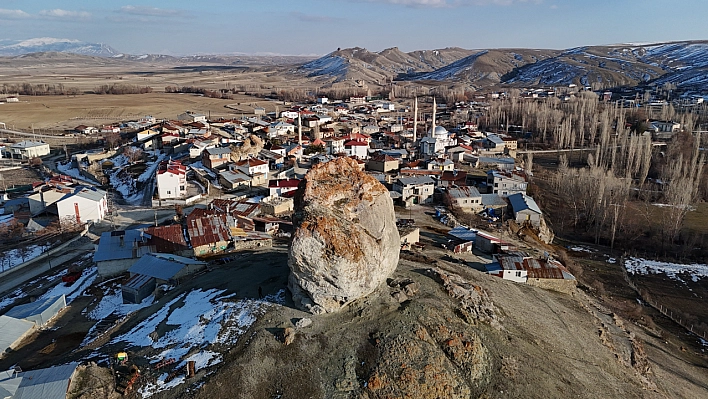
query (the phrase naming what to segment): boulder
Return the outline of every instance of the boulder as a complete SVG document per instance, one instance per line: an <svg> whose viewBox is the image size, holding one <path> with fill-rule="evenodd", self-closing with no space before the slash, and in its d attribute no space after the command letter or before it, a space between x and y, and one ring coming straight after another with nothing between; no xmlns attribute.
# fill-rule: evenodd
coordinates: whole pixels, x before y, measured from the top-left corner
<svg viewBox="0 0 708 399"><path fill-rule="evenodd" d="M316 314L337 311L347 304L372 292L396 269L399 260L400 242L392 200L387 189L373 177L361 171L356 161L349 158L340 158L315 166L308 172L295 197L295 210L293 220L296 227L289 253L289 288L298 307Z"/></svg>

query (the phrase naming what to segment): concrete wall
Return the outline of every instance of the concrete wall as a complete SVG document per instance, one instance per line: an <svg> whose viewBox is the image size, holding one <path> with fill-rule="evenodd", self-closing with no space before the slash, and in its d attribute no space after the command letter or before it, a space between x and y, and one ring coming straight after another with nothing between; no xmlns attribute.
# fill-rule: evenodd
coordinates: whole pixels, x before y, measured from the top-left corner
<svg viewBox="0 0 708 399"><path fill-rule="evenodd" d="M537 213L530 210L522 210L524 211L517 212L515 217L517 223L522 224L528 221L534 226L538 227L540 224L540 220L541 216Z"/></svg>
<svg viewBox="0 0 708 399"><path fill-rule="evenodd" d="M116 260L102 261L96 262L99 276L104 278L109 277L115 276L124 273L139 259L135 258L130 258L128 259L122 259Z"/></svg>

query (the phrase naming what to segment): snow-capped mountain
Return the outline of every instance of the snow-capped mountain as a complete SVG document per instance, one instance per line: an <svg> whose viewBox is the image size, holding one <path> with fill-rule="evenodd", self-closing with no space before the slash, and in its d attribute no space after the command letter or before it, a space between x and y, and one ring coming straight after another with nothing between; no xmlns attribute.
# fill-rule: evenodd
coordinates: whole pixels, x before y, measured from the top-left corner
<svg viewBox="0 0 708 399"><path fill-rule="evenodd" d="M110 46L100 43L91 43L70 39L46 38L36 38L24 40L0 40L0 56L10 56L41 52L60 52L94 56L107 57L115 56L118 52Z"/></svg>

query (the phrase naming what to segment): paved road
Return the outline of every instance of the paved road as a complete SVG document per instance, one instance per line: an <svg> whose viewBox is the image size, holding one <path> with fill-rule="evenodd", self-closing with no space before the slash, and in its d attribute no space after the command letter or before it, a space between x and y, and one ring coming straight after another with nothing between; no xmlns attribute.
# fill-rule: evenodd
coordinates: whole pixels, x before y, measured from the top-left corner
<svg viewBox="0 0 708 399"><path fill-rule="evenodd" d="M65 268L65 264L70 262L94 249L93 243L80 240L66 248L67 250L64 254L36 262L6 276L0 281L0 296L46 272L52 269L56 269L60 267Z"/></svg>

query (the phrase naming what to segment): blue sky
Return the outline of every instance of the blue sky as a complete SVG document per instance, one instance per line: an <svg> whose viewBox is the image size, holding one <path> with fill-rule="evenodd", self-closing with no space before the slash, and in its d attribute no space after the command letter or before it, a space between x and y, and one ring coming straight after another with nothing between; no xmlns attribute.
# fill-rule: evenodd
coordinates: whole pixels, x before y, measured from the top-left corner
<svg viewBox="0 0 708 399"><path fill-rule="evenodd" d="M106 43L120 51L134 54L159 53L176 55L230 53L325 54L338 48L359 46L375 51L396 46L405 51L458 46L469 49L503 47L564 48L587 45L633 42L650 42L695 39L708 39L705 18L708 14L708 1L702 0L299 0L166 0L158 1L0 0L0 39L24 39L40 37L64 38Z"/></svg>

